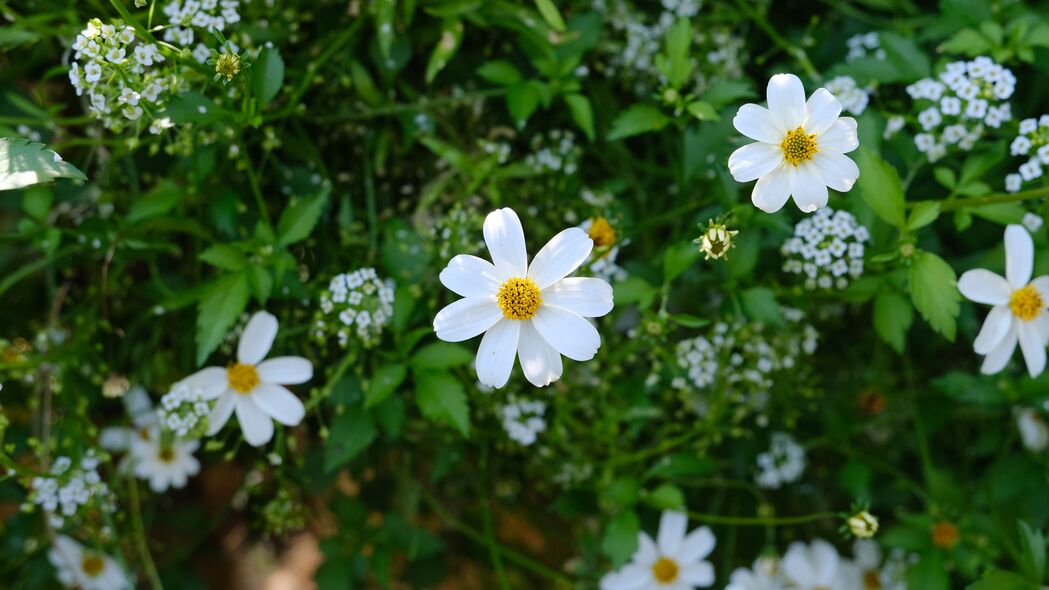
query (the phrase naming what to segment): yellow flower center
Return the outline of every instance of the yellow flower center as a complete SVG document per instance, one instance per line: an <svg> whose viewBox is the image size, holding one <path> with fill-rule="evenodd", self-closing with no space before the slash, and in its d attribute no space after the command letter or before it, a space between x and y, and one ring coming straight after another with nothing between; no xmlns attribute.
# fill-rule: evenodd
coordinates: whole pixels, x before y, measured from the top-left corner
<svg viewBox="0 0 1049 590"><path fill-rule="evenodd" d="M170 447L166 447L161 449L158 454L158 458L165 463L169 463L173 461L175 457L175 453Z"/></svg>
<svg viewBox="0 0 1049 590"><path fill-rule="evenodd" d="M246 394L251 392L259 383L259 378L255 366L247 364L233 363L227 369L229 386L240 394Z"/></svg>
<svg viewBox="0 0 1049 590"><path fill-rule="evenodd" d="M656 581L661 584L668 585L677 580L679 573L679 568L676 562L666 557L661 557L652 565L652 574Z"/></svg>
<svg viewBox="0 0 1049 590"><path fill-rule="evenodd" d="M101 574L105 566L104 560L100 556L92 554L87 554L82 560L81 566L84 573L91 577L96 577Z"/></svg>
<svg viewBox="0 0 1049 590"><path fill-rule="evenodd" d="M514 277L508 280L501 286L497 294L497 302L505 317L514 320L526 320L533 317L542 303L542 296L539 288L532 279Z"/></svg>
<svg viewBox="0 0 1049 590"><path fill-rule="evenodd" d="M598 217L592 221L588 233L589 237L593 240L595 248L604 248L613 246L616 242L617 238L617 233L605 217Z"/></svg>
<svg viewBox="0 0 1049 590"><path fill-rule="evenodd" d="M864 590L880 590L882 587L880 581L878 570L869 570L864 573Z"/></svg>
<svg viewBox="0 0 1049 590"><path fill-rule="evenodd" d="M804 127L800 127L788 132L780 147L783 152L785 160L796 167L802 162L811 160L818 151L815 134L806 134Z"/></svg>
<svg viewBox="0 0 1049 590"><path fill-rule="evenodd" d="M1014 315L1025 321L1030 321L1036 318L1045 307L1045 303L1040 292L1032 285L1028 285L1012 293L1009 303L1010 308Z"/></svg>

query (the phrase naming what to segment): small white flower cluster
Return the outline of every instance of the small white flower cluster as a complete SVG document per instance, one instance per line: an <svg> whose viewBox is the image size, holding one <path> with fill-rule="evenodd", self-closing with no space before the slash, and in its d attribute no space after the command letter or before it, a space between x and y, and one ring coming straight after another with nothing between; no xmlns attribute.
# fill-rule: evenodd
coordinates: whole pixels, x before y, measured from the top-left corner
<svg viewBox="0 0 1049 590"><path fill-rule="evenodd" d="M629 80L638 94L651 89L656 56L661 52L668 30L678 18L690 19L698 13L702 4L700 0L663 0L660 15L650 24L649 17L624 0L597 0L594 4L595 10L602 14L610 26L614 38L604 45L604 54L607 59L607 73L610 78Z"/></svg>
<svg viewBox="0 0 1049 590"><path fill-rule="evenodd" d="M482 226L484 218L480 212L481 208L479 203L464 203L460 200L446 214L436 219L430 229L430 235L431 243L442 265L457 254L476 254L485 248L485 244L475 228Z"/></svg>
<svg viewBox="0 0 1049 590"><path fill-rule="evenodd" d="M578 163L582 153L582 148L576 144L576 138L574 132L555 129L544 135L536 135L532 141L533 153L528 155L525 159L525 164L539 172L557 172L572 175L578 170Z"/></svg>
<svg viewBox="0 0 1049 590"><path fill-rule="evenodd" d="M1021 222L1029 232L1034 233L1038 231L1042 226L1044 222L1043 218L1039 215L1031 212L1026 212Z"/></svg>
<svg viewBox="0 0 1049 590"><path fill-rule="evenodd" d="M537 435L546 430L546 423L544 416L547 407L543 402L536 400L516 399L511 397L508 403L502 405L500 411L503 428L511 439L524 446L529 446L535 443L537 439Z"/></svg>
<svg viewBox="0 0 1049 590"><path fill-rule="evenodd" d="M827 587L837 590L857 589L907 590L907 573L910 567L918 561L918 555L896 548L883 560L882 550L878 543L869 539L858 539L853 543L852 559L840 553L830 544L817 538L808 544L798 541L791 544L783 556L764 555L756 560L752 568L738 568L732 572L726 590L788 590L800 588Z"/></svg>
<svg viewBox="0 0 1049 590"><path fill-rule="evenodd" d="M374 268L362 268L349 273L339 274L330 281L328 290L321 294L320 307L323 316L336 316L335 331L340 346L344 347L348 346L351 335L355 333L365 346L372 346L378 343L383 329L392 317L395 286L393 279L380 279ZM315 336L322 339L329 326L328 320L321 316L315 323Z"/></svg>
<svg viewBox="0 0 1049 590"><path fill-rule="evenodd" d="M870 88L861 88L854 79L848 76L838 76L828 81L824 86L827 90L841 102L844 110L851 114L858 116L862 114L867 108L871 92Z"/></svg>
<svg viewBox="0 0 1049 590"><path fill-rule="evenodd" d="M905 126L906 122L905 118L901 115L895 114L889 116L886 122L886 126L883 133L883 138L887 140L895 136Z"/></svg>
<svg viewBox="0 0 1049 590"><path fill-rule="evenodd" d="M482 139L478 143L482 151L487 154L496 156L496 161L500 164L505 164L508 160L512 150L510 144L504 141L493 141Z"/></svg>
<svg viewBox="0 0 1049 590"><path fill-rule="evenodd" d="M1040 178L1044 175L1043 165L1049 165L1049 115L1043 115L1037 119L1028 118L1021 121L1019 125L1019 134L1010 145L1010 152L1012 156L1025 156L1029 158L1025 163L1020 165L1017 173L1008 174L1005 178L1005 187L1008 192L1018 192L1024 183Z"/></svg>
<svg viewBox="0 0 1049 590"><path fill-rule="evenodd" d="M851 213L826 207L798 222L794 229L794 237L785 241L780 250L785 259L783 268L786 273L805 275L805 287L811 290L836 288L843 289L849 284L849 279L855 279L863 275L865 244L870 238L868 229L859 223Z"/></svg>
<svg viewBox="0 0 1049 590"><path fill-rule="evenodd" d="M29 497L32 503L40 506L48 513L52 526L61 527L65 518L75 516L80 507L88 504L95 500L105 507L109 507L113 503L109 488L102 480L98 472L99 459L93 450L88 450L75 467L71 458L64 456L57 457L49 471L48 476L39 476L32 479L32 492ZM60 510L61 515L56 514Z"/></svg>
<svg viewBox="0 0 1049 590"><path fill-rule="evenodd" d="M743 74L743 69L746 45L744 39L728 30L714 30L705 36L712 48L706 53L706 64L714 67L714 76L701 76L701 82L697 90L709 86L718 78L740 78Z"/></svg>
<svg viewBox="0 0 1049 590"><path fill-rule="evenodd" d="M205 398L201 389L192 387L183 382L177 382L172 387L160 400L160 407L157 411L159 422L165 429L172 432L180 438L197 438L203 435L207 427L207 417L211 410L211 406Z"/></svg>
<svg viewBox="0 0 1049 590"><path fill-rule="evenodd" d="M171 85L171 81L153 71L153 66L166 60L155 44L137 43L135 29L116 20L113 24L104 24L98 19L92 19L78 35L73 45L74 59L69 72L69 78L79 97L86 92L90 103L89 111L109 128L117 132L124 127L125 121L137 121L151 108L159 109L163 105L162 97ZM119 112L123 118L113 116L114 111Z"/></svg>
<svg viewBox="0 0 1049 590"><path fill-rule="evenodd" d="M846 62L852 62L861 59L872 58L880 61L886 59L886 53L880 46L880 41L877 33L872 31L866 33L854 35L846 41L848 50L846 57Z"/></svg>
<svg viewBox="0 0 1049 590"><path fill-rule="evenodd" d="M205 32L213 28L218 31L223 31L227 25L234 24L242 20L238 11L240 0L173 0L163 7L164 14L168 16L170 22L173 26L165 30L164 41L186 47L190 46L196 38L195 28ZM193 54L202 64L207 58L208 49L202 44L198 44ZM202 46L206 59L200 60L198 53Z"/></svg>
<svg viewBox="0 0 1049 590"><path fill-rule="evenodd" d="M771 437L770 451L760 453L757 457L757 469L756 482L761 488L772 489L779 488L784 484L791 483L799 479L806 468L806 452L788 433L774 432Z"/></svg>
<svg viewBox="0 0 1049 590"><path fill-rule="evenodd" d="M907 86L907 93L923 108L917 117L923 132L915 135L915 144L919 151L926 154L931 163L945 156L952 145L968 152L985 132L985 126L995 128L1012 119L1011 105L1007 101L1015 91L1016 79L1012 72L984 55L967 62L963 61L949 63L937 79L926 78Z"/></svg>

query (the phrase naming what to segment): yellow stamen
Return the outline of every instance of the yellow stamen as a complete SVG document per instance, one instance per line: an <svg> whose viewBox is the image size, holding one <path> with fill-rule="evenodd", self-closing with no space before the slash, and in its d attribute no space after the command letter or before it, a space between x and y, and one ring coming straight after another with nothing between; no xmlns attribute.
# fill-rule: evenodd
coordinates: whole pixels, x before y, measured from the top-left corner
<svg viewBox="0 0 1049 590"><path fill-rule="evenodd" d="M1046 306L1041 293L1032 285L1028 285L1018 290L1014 291L1010 298L1009 305L1011 310L1015 316L1025 321L1030 321L1036 318Z"/></svg>
<svg viewBox="0 0 1049 590"><path fill-rule="evenodd" d="M679 568L676 562L666 557L662 557L654 563L652 567L652 572L653 576L657 582L664 585L668 585L677 580L679 573Z"/></svg>
<svg viewBox="0 0 1049 590"><path fill-rule="evenodd" d="M498 304L506 318L514 320L526 320L533 317L542 303L542 296L539 288L532 279L514 277L508 280L501 286L497 294Z"/></svg>
<svg viewBox="0 0 1049 590"><path fill-rule="evenodd" d="M793 130L789 131L780 146L783 152L785 160L796 167L802 162L811 160L818 151L815 134L806 134L804 128L800 126Z"/></svg>
<svg viewBox="0 0 1049 590"><path fill-rule="evenodd" d="M601 216L593 220L590 226L588 233L589 237L593 240L595 248L604 248L613 246L616 242L617 238L617 233L605 217Z"/></svg>
<svg viewBox="0 0 1049 590"><path fill-rule="evenodd" d="M869 570L864 573L864 590L880 590L882 587L880 582L879 573L877 570Z"/></svg>
<svg viewBox="0 0 1049 590"><path fill-rule="evenodd" d="M104 560L100 556L93 554L87 554L82 560L81 566L84 573L93 578L101 574L105 566Z"/></svg>
<svg viewBox="0 0 1049 590"><path fill-rule="evenodd" d="M246 394L251 392L260 382L255 366L247 364L233 363L227 369L229 386L240 394Z"/></svg>
<svg viewBox="0 0 1049 590"><path fill-rule="evenodd" d="M173 461L175 457L175 453L169 446L160 450L158 454L158 458L165 463L169 463Z"/></svg>

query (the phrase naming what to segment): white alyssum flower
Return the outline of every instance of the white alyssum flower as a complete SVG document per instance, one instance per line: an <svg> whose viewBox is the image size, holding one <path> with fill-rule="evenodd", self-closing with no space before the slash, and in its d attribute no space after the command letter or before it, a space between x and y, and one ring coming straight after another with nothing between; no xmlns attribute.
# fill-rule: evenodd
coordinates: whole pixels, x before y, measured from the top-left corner
<svg viewBox="0 0 1049 590"><path fill-rule="evenodd" d="M836 211L828 207L817 211L813 216L802 219L795 225L793 237L785 241L781 248L781 252L785 259L783 267L785 272L804 276L806 289L829 289L833 287L843 289L848 286L850 279L857 279L863 274L865 245L871 238L868 229L859 223L851 213L841 210Z"/></svg>
<svg viewBox="0 0 1049 590"><path fill-rule="evenodd" d="M207 0L173 0L164 6L163 11L173 26L166 29L164 35L164 40L170 43L186 46L192 44L195 38L195 29L199 29L202 34L213 28L219 31L224 31L227 25L238 23L241 19L238 9L241 4L240 0L222 0L218 2Z"/></svg>
<svg viewBox="0 0 1049 590"><path fill-rule="evenodd" d="M880 42L877 32L872 31L866 33L854 35L847 40L847 45L848 51L846 57L846 62L852 62L860 59L871 58L882 62L886 57L886 51L880 47Z"/></svg>
<svg viewBox="0 0 1049 590"><path fill-rule="evenodd" d="M859 168L845 154L858 148L857 123L852 117L840 117L842 103L824 88L817 89L807 101L800 78L791 74L777 74L770 79L767 90L768 108L753 104L742 105L733 121L736 130L757 142L738 148L729 158L729 171L738 182L757 180L752 193L752 201L758 208L769 213L779 211L791 195L800 209L808 214L828 204L828 187L840 192L849 192L859 176Z"/></svg>
<svg viewBox="0 0 1049 590"><path fill-rule="evenodd" d="M1005 179L1005 187L1007 192L1017 192L1022 189L1023 183L1035 180L1043 176L1043 165L1049 165L1049 115L1043 115L1037 119L1031 118L1022 120L1019 125L1019 134L1015 137L1010 146L1010 155L1028 158L1026 162L1020 165L1017 172L1007 175Z"/></svg>
<svg viewBox="0 0 1049 590"><path fill-rule="evenodd" d="M844 110L851 114L858 116L865 111L870 99L871 89L869 88L860 87L854 79L848 76L839 76L830 80L826 83L825 88L842 103Z"/></svg>
<svg viewBox="0 0 1049 590"><path fill-rule="evenodd" d="M393 279L381 279L374 268L368 267L337 275L331 279L327 290L320 295L320 312L314 320L314 336L322 340L327 332L334 331L341 347L348 347L352 335L368 347L378 344L385 327L392 318L396 285Z"/></svg>
<svg viewBox="0 0 1049 590"><path fill-rule="evenodd" d="M688 517L684 512L664 511L661 516L658 535L655 541L644 532L639 533L638 548L629 563L619 570L605 575L600 581L600 590L687 590L710 587L714 584L715 576L713 565L704 559L714 550L716 538L708 527L701 527L687 534Z"/></svg>
<svg viewBox="0 0 1049 590"><path fill-rule="evenodd" d="M1032 233L1037 232L1042 226L1044 222L1043 218L1039 215L1031 212L1026 212L1021 222L1028 231Z"/></svg>
<svg viewBox="0 0 1049 590"><path fill-rule="evenodd" d="M537 435L546 430L546 423L544 416L547 407L543 402L536 400L517 399L511 398L507 403L501 406L500 411L503 427L509 437L523 446L529 446L535 443L537 439Z"/></svg>
<svg viewBox="0 0 1049 590"><path fill-rule="evenodd" d="M759 471L756 478L757 483L761 488L773 489L798 480L804 472L806 465L806 456L804 448L799 445L791 435L780 432L772 433L770 450L759 454L756 460Z"/></svg>
<svg viewBox="0 0 1049 590"><path fill-rule="evenodd" d="M34 477L31 482L31 492L26 503L36 504L52 517L53 526L60 527L66 518L74 517L83 506L94 505L110 511L114 508L114 497L98 472L99 460L94 450L89 448L76 464L67 456L60 456L55 459L47 474Z"/></svg>
<svg viewBox="0 0 1049 590"><path fill-rule="evenodd" d="M843 567L844 561L830 543L817 539L807 545L801 542L792 543L785 554L782 563L783 572L793 590L844 590L850 588L848 568Z"/></svg>
<svg viewBox="0 0 1049 590"><path fill-rule="evenodd" d="M48 559L56 570L56 577L63 586L83 590L122 590L132 588L127 575L112 557L86 548L76 541L66 535L57 535L48 553Z"/></svg>
<svg viewBox="0 0 1049 590"><path fill-rule="evenodd" d="M490 213L484 221L483 234L494 264L474 256L460 255L454 257L440 274L441 283L463 298L443 308L433 320L438 339L458 343L483 333L475 364L479 382L498 389L507 383L517 355L527 380L537 387L545 386L560 378L563 369L561 355L582 362L594 357L601 343L599 331L585 318L605 316L613 307L611 285L598 278L567 277L588 258L594 243L579 227L569 228L559 233L540 250L529 265L522 226L516 213L507 207Z"/></svg>
<svg viewBox="0 0 1049 590"><path fill-rule="evenodd" d="M896 114L888 117L885 128L883 132L883 138L887 140L893 137L905 126L906 122L905 118L901 115Z"/></svg>
<svg viewBox="0 0 1049 590"><path fill-rule="evenodd" d="M1006 277L1002 277L988 270L976 269L965 272L958 280L958 288L962 295L974 302L989 304L993 306L974 342L974 349L977 354L986 355L981 370L984 374L993 374L1002 370L1011 358L1018 342L1032 378L1042 373L1046 363L1046 344L1049 339L1049 313L1045 310L1049 304L1049 275L1031 279L1033 269L1034 247L1030 234L1020 225L1008 225L1005 231Z"/></svg>
<svg viewBox="0 0 1049 590"><path fill-rule="evenodd" d="M1015 412L1016 416L1017 426L1020 433L1022 442L1025 448L1032 452L1039 453L1045 451L1049 446L1049 427L1047 427L1045 420L1039 412L1032 408L1019 409Z"/></svg>
<svg viewBox="0 0 1049 590"><path fill-rule="evenodd" d="M134 474L141 479L148 481L151 489L155 492L163 492L170 488L181 488L185 486L189 478L199 473L201 463L192 455L199 449L199 441L174 438L163 435L159 429L155 428L149 432L149 436L144 438L133 438L130 453Z"/></svg>
<svg viewBox="0 0 1049 590"><path fill-rule="evenodd" d="M313 377L313 366L309 360L301 357L287 356L263 360L269 352L278 331L278 320L268 312L257 312L248 323L238 343L237 361L226 367L208 367L182 380L190 388L200 388L205 399L218 399L208 417L208 437L217 434L235 411L246 441L253 446L261 446L270 441L274 431L273 420L290 427L300 423L306 413L303 403L284 386L305 383Z"/></svg>

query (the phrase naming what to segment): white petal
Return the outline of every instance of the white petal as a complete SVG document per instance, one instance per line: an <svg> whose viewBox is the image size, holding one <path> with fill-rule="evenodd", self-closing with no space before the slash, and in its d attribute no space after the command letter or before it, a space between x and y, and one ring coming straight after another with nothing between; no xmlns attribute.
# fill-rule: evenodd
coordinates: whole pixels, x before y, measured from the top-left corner
<svg viewBox="0 0 1049 590"><path fill-rule="evenodd" d="M273 422L270 416L264 412L255 402L252 395L237 395L235 401L235 411L245 439L252 446L262 446L271 440L274 430Z"/></svg>
<svg viewBox="0 0 1049 590"><path fill-rule="evenodd" d="M677 556L684 542L688 521L687 515L683 512L666 510L661 515L657 539L657 545L661 554L668 557L672 557Z"/></svg>
<svg viewBox="0 0 1049 590"><path fill-rule="evenodd" d="M809 134L820 134L829 129L839 117L843 106L840 101L824 88L819 88L811 95L806 104L806 120L804 124L805 132Z"/></svg>
<svg viewBox="0 0 1049 590"><path fill-rule="evenodd" d="M438 312L434 320L434 329L439 339L451 342L458 342L472 338L485 331L504 316L494 298L464 298L450 304Z"/></svg>
<svg viewBox="0 0 1049 590"><path fill-rule="evenodd" d="M1043 303L1049 304L1049 275L1042 275L1031 280L1030 284L1038 290L1042 297Z"/></svg>
<svg viewBox="0 0 1049 590"><path fill-rule="evenodd" d="M504 208L492 212L486 217L483 227L483 235L495 266L503 280L512 277L524 277L527 270L527 254L523 230L517 214L511 208Z"/></svg>
<svg viewBox="0 0 1049 590"><path fill-rule="evenodd" d="M256 387L250 395L253 399L258 408L278 422L288 426L297 426L305 416L305 409L301 400L283 386L271 383L262 383Z"/></svg>
<svg viewBox="0 0 1049 590"><path fill-rule="evenodd" d="M1003 339L1012 325L1014 317L1008 305L995 305L987 316L979 333L973 342L974 350L977 354L984 355L989 354Z"/></svg>
<svg viewBox="0 0 1049 590"><path fill-rule="evenodd" d="M1049 344L1049 313L1042 311L1034 320L1029 323L1038 333L1042 335L1045 342Z"/></svg>
<svg viewBox="0 0 1049 590"><path fill-rule="evenodd" d="M1008 226L1005 231L1006 277L1013 289L1020 289L1027 285L1031 278L1033 266L1034 245L1031 236L1023 226L1013 224Z"/></svg>
<svg viewBox="0 0 1049 590"><path fill-rule="evenodd" d="M602 577L600 581L600 590L644 590L648 588L652 581L651 574L649 570L635 564L629 564L618 571L609 573Z"/></svg>
<svg viewBox="0 0 1049 590"><path fill-rule="evenodd" d="M475 366L478 378L480 382L491 387L498 388L505 386L509 379L517 352L522 321L506 319L500 320L486 332L480 344L475 362Z"/></svg>
<svg viewBox="0 0 1049 590"><path fill-rule="evenodd" d="M986 356L981 367L981 373L986 374L996 374L1004 368L1012 356L1018 342L1018 326L1019 320L1014 319L1007 334L993 351Z"/></svg>
<svg viewBox="0 0 1049 590"><path fill-rule="evenodd" d="M814 155L812 163L819 171L824 181L828 187L840 192L848 192L852 188L859 176L859 169L853 160L843 154L823 151Z"/></svg>
<svg viewBox="0 0 1049 590"><path fill-rule="evenodd" d="M543 387L559 379L564 371L560 353L551 346L538 332L531 321L523 321L519 341L518 357L527 380L536 387Z"/></svg>
<svg viewBox="0 0 1049 590"><path fill-rule="evenodd" d="M792 130L804 124L806 113L804 88L799 78L792 74L777 74L770 79L767 89L767 95L769 110L780 120L787 130Z"/></svg>
<svg viewBox="0 0 1049 590"><path fill-rule="evenodd" d="M783 207L790 195L790 179L794 173L794 167L785 162L768 175L761 177L755 185L752 194L752 201L755 206L763 211L770 213L775 213Z"/></svg>
<svg viewBox="0 0 1049 590"><path fill-rule="evenodd" d="M256 367L260 381L264 383L273 383L287 385L300 384L310 380L313 374L313 367L311 362L306 358L294 356L284 356L265 360Z"/></svg>
<svg viewBox="0 0 1049 590"><path fill-rule="evenodd" d="M572 273L586 260L593 248L593 241L582 228L574 227L564 230L555 236L537 253L528 269L528 278L532 279L540 289L544 289Z"/></svg>
<svg viewBox="0 0 1049 590"><path fill-rule="evenodd" d="M811 543L811 558L816 571L818 581L829 587L833 581L839 565L840 559L838 552L831 544L818 538Z"/></svg>
<svg viewBox="0 0 1049 590"><path fill-rule="evenodd" d="M701 562L690 564L686 566L681 570L680 575L682 580L691 586L706 587L713 586L715 579L715 575L713 566L710 562L702 561Z"/></svg>
<svg viewBox="0 0 1049 590"><path fill-rule="evenodd" d="M1041 332L1034 326L1027 322L1019 322L1019 344L1030 375L1033 379L1044 371L1046 363L1046 342Z"/></svg>
<svg viewBox="0 0 1049 590"><path fill-rule="evenodd" d="M654 540L646 533L642 531L638 535L638 548L633 557L633 561L645 567L651 567L660 557L658 549Z"/></svg>
<svg viewBox="0 0 1049 590"><path fill-rule="evenodd" d="M767 109L755 104L745 104L738 109L733 121L734 128L747 137L760 142L777 145L782 142L788 130L780 120Z"/></svg>
<svg viewBox="0 0 1049 590"><path fill-rule="evenodd" d="M729 171L737 182L750 182L770 173L783 162L783 151L777 146L759 142L746 145L735 150L730 156L728 163Z"/></svg>
<svg viewBox="0 0 1049 590"><path fill-rule="evenodd" d="M593 358L600 346L600 336L595 327L587 320L576 314L562 308L543 304L531 321L536 329L545 341L561 354L577 361L585 361Z"/></svg>
<svg viewBox="0 0 1049 590"><path fill-rule="evenodd" d="M183 379L181 383L195 390L199 390L203 397L208 400L215 399L227 389L228 385L228 374L227 369L219 367L207 367Z"/></svg>
<svg viewBox="0 0 1049 590"><path fill-rule="evenodd" d="M440 280L443 285L460 296L476 298L490 296L496 294L503 281L500 280L500 276L493 264L478 257L469 255L458 255L451 259L446 267L440 274Z"/></svg>
<svg viewBox="0 0 1049 590"><path fill-rule="evenodd" d="M817 167L810 162L805 162L796 168L795 174L791 178L790 187L795 203L802 212L810 213L827 205L829 196L827 187Z"/></svg>
<svg viewBox="0 0 1049 590"><path fill-rule="evenodd" d="M238 394L232 390L226 390L217 401L208 417L208 428L207 435L212 436L219 432L229 419L234 410L235 398Z"/></svg>
<svg viewBox="0 0 1049 590"><path fill-rule="evenodd" d="M810 561L808 548L801 542L796 541L791 544L785 554L782 561L782 568L784 573L788 580L803 587L806 585L811 586L815 585L815 574L813 566Z"/></svg>
<svg viewBox="0 0 1049 590"><path fill-rule="evenodd" d="M613 309L613 289L607 282L600 278L578 277L569 277L555 283L542 292L542 299L545 304L561 307L584 317L600 317L605 315Z"/></svg>
<svg viewBox="0 0 1049 590"><path fill-rule="evenodd" d="M278 321L273 315L263 311L253 315L245 328L240 339L237 352L238 362L245 364L256 365L266 357L278 331Z"/></svg>
<svg viewBox="0 0 1049 590"><path fill-rule="evenodd" d="M856 120L850 117L841 117L826 131L818 136L816 140L818 149L822 151L827 151L839 153L847 153L856 149L859 145Z"/></svg>
<svg viewBox="0 0 1049 590"><path fill-rule="evenodd" d="M680 563L690 563L707 557L714 549L716 542L715 536L709 528L705 526L693 531L687 535L681 548L677 556Z"/></svg>
<svg viewBox="0 0 1049 590"><path fill-rule="evenodd" d="M958 281L958 288L961 294L970 300L979 303L995 305L1002 305L1008 303L1012 292L1008 282L1001 276L984 269L973 269L962 274Z"/></svg>

